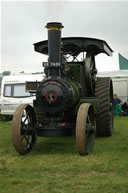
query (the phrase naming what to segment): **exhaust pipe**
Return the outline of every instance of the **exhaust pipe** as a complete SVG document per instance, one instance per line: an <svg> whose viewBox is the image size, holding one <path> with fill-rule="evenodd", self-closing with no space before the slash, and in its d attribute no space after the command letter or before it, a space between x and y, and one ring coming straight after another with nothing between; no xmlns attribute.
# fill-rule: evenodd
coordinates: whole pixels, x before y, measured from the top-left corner
<svg viewBox="0 0 128 193"><path fill-rule="evenodd" d="M60 71L61 63L61 30L63 27L61 23L55 22L50 22L52 23L47 23L47 25L45 26L48 30L48 57L49 55L48 64L49 62L48 72L49 76L59 76L60 72L58 71Z"/></svg>

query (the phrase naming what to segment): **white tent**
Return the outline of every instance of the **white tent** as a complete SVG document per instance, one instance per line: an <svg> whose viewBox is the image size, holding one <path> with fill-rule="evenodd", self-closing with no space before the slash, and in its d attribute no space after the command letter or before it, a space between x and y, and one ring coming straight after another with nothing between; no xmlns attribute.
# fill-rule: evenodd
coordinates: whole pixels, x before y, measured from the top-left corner
<svg viewBox="0 0 128 193"><path fill-rule="evenodd" d="M111 77L113 82L113 90L114 94L117 94L120 99L124 102L127 100L128 96L128 70L119 70L117 71L113 71L99 72L97 76L100 77Z"/></svg>
<svg viewBox="0 0 128 193"><path fill-rule="evenodd" d="M128 79L128 70L116 70L114 71L110 71L98 72L98 75L96 76L105 77L105 76L108 77L106 76L111 77L119 78L122 77L127 77Z"/></svg>
<svg viewBox="0 0 128 193"><path fill-rule="evenodd" d="M96 67L99 73L100 72L111 71L115 71L119 70L119 54L115 52L114 52L112 56L108 56L105 54L101 54L97 55L95 59L96 59Z"/></svg>
<svg viewBox="0 0 128 193"><path fill-rule="evenodd" d="M98 72L97 76L100 77L111 77L113 81L113 83L114 93L117 94L120 99L124 102L128 97L128 63L128 59L122 56L121 54L117 53L113 53L113 56L111 57L106 56L108 55L103 54L99 54L96 59L96 66L98 70Z"/></svg>

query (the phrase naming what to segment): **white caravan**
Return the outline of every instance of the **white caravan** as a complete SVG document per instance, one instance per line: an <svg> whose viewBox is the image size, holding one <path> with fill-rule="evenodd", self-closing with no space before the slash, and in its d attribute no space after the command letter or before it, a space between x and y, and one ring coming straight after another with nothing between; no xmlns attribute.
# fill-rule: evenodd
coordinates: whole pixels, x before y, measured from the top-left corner
<svg viewBox="0 0 128 193"><path fill-rule="evenodd" d="M0 99L1 107L1 115L13 115L17 107L21 104L28 104L33 105L33 101L35 98L35 96L34 95L29 93L30 92L25 92L25 85L26 81L34 81L41 82L44 78L44 74L25 74L21 75L17 75L3 76L1 87L1 94Z"/></svg>

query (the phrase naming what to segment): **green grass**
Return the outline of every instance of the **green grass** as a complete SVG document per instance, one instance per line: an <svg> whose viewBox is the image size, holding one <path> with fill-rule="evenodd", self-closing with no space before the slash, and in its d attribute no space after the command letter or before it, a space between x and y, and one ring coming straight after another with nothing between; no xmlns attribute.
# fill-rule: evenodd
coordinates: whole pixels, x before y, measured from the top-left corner
<svg viewBox="0 0 128 193"><path fill-rule="evenodd" d="M28 154L24 156L20 156L13 147L11 136L11 124L7 122L0 122L0 193L86 193L128 193L128 117L115 117L115 129L112 137L104 138L96 138L93 152L87 156L79 156L76 149L75 137L59 138L44 138L38 137L36 145L32 151Z"/></svg>

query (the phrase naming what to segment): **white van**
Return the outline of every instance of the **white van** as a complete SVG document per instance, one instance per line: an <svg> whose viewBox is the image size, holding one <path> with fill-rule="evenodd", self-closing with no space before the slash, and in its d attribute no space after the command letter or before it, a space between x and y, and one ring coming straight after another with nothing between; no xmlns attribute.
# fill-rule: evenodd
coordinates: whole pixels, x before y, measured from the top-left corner
<svg viewBox="0 0 128 193"><path fill-rule="evenodd" d="M28 104L33 105L33 101L35 98L35 97L32 93L30 94L29 92L25 92L25 85L26 81L34 81L41 82L44 78L44 74L25 74L21 75L15 75L3 76L1 87L1 94L0 99L1 107L1 115L13 115L17 107L21 104Z"/></svg>

